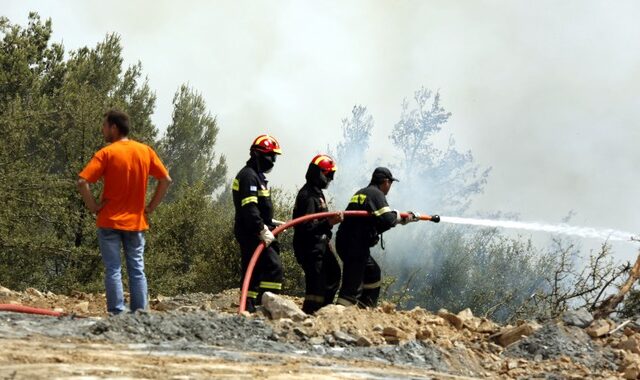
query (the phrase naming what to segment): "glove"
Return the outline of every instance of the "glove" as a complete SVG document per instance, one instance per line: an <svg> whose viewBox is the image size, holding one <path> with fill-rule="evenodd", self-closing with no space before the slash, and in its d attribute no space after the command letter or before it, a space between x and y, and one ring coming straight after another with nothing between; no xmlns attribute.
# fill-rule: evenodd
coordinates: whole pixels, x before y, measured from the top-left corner
<svg viewBox="0 0 640 380"><path fill-rule="evenodd" d="M265 225L263 229L259 234L259 236L260 240L264 242L266 247L267 247L275 240L275 236L273 234L266 225Z"/></svg>
<svg viewBox="0 0 640 380"><path fill-rule="evenodd" d="M405 225L409 223L416 222L420 220L420 214L416 212L409 211L407 212L409 215L407 217L403 218L399 221L400 224ZM398 212L398 216L400 215Z"/></svg>

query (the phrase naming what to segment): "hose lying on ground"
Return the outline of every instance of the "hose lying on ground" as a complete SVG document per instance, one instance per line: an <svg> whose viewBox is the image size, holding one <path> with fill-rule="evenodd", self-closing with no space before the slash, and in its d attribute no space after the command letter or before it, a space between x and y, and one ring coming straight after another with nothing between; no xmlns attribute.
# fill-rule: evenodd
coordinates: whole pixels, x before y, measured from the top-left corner
<svg viewBox="0 0 640 380"><path fill-rule="evenodd" d="M1 311L32 314L52 316L59 317L63 316L68 315L67 313L59 312L51 310L31 307L22 305L10 304L0 304L0 311Z"/></svg>
<svg viewBox="0 0 640 380"><path fill-rule="evenodd" d="M341 213L346 217L370 217L373 215L365 211L334 211L332 212L325 212L305 215L301 217L291 220L275 228L272 232L274 236L291 227L310 220L325 218L337 215ZM249 285L254 268L265 246L265 245L262 241L256 249L248 265L244 278L241 293L239 308L238 312L241 314L246 310L246 303ZM428 221L439 222L441 218L437 215L423 215L421 214L419 219L423 221ZM409 213L401 213L400 216L404 218L408 217Z"/></svg>

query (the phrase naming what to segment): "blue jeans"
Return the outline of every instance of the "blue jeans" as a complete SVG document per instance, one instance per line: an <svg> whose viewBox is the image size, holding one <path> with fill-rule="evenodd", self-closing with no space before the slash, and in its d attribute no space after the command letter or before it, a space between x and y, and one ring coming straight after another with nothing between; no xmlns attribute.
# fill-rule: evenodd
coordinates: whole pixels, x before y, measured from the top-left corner
<svg viewBox="0 0 640 380"><path fill-rule="evenodd" d="M146 309L147 299L147 282L144 270L144 249L145 243L144 232L138 231L127 231L105 228L98 228L98 241L105 270L105 283L107 303L107 312L114 314L119 314L125 310L124 298L121 271L121 258L120 254L121 246L124 247L129 284L130 300L130 310Z"/></svg>

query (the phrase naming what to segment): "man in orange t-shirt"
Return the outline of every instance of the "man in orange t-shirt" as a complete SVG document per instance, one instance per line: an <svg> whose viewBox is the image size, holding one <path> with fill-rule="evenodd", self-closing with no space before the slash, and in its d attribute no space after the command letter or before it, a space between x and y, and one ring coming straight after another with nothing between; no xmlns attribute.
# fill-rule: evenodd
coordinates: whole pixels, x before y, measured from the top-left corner
<svg viewBox="0 0 640 380"><path fill-rule="evenodd" d="M109 145L98 151L79 175L78 188L86 206L90 211L97 214L98 240L105 269L105 283L108 313L119 314L125 309L121 272L120 250L123 245L127 263L130 297L130 311L145 309L147 304L147 283L144 271L144 231L148 229L147 216L153 212L167 192L171 179L168 172L154 150L147 145L128 139L129 127L129 116L121 111L111 110L104 115L102 130L105 140ZM159 182L151 201L145 206L145 198L149 174ZM93 197L88 184L93 183L102 178L104 183L103 191L99 202Z"/></svg>

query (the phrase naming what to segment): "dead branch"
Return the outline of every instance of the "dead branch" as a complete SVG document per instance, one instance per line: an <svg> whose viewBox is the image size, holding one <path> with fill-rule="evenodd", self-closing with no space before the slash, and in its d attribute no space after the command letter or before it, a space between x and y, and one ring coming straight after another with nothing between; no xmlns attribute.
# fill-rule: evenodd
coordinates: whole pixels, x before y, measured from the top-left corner
<svg viewBox="0 0 640 380"><path fill-rule="evenodd" d="M602 318L612 313L624 298L624 297L631 289L633 285L640 277L640 253L633 267L629 273L628 278L620 289L617 294L607 297L596 310L594 314L594 318Z"/></svg>

